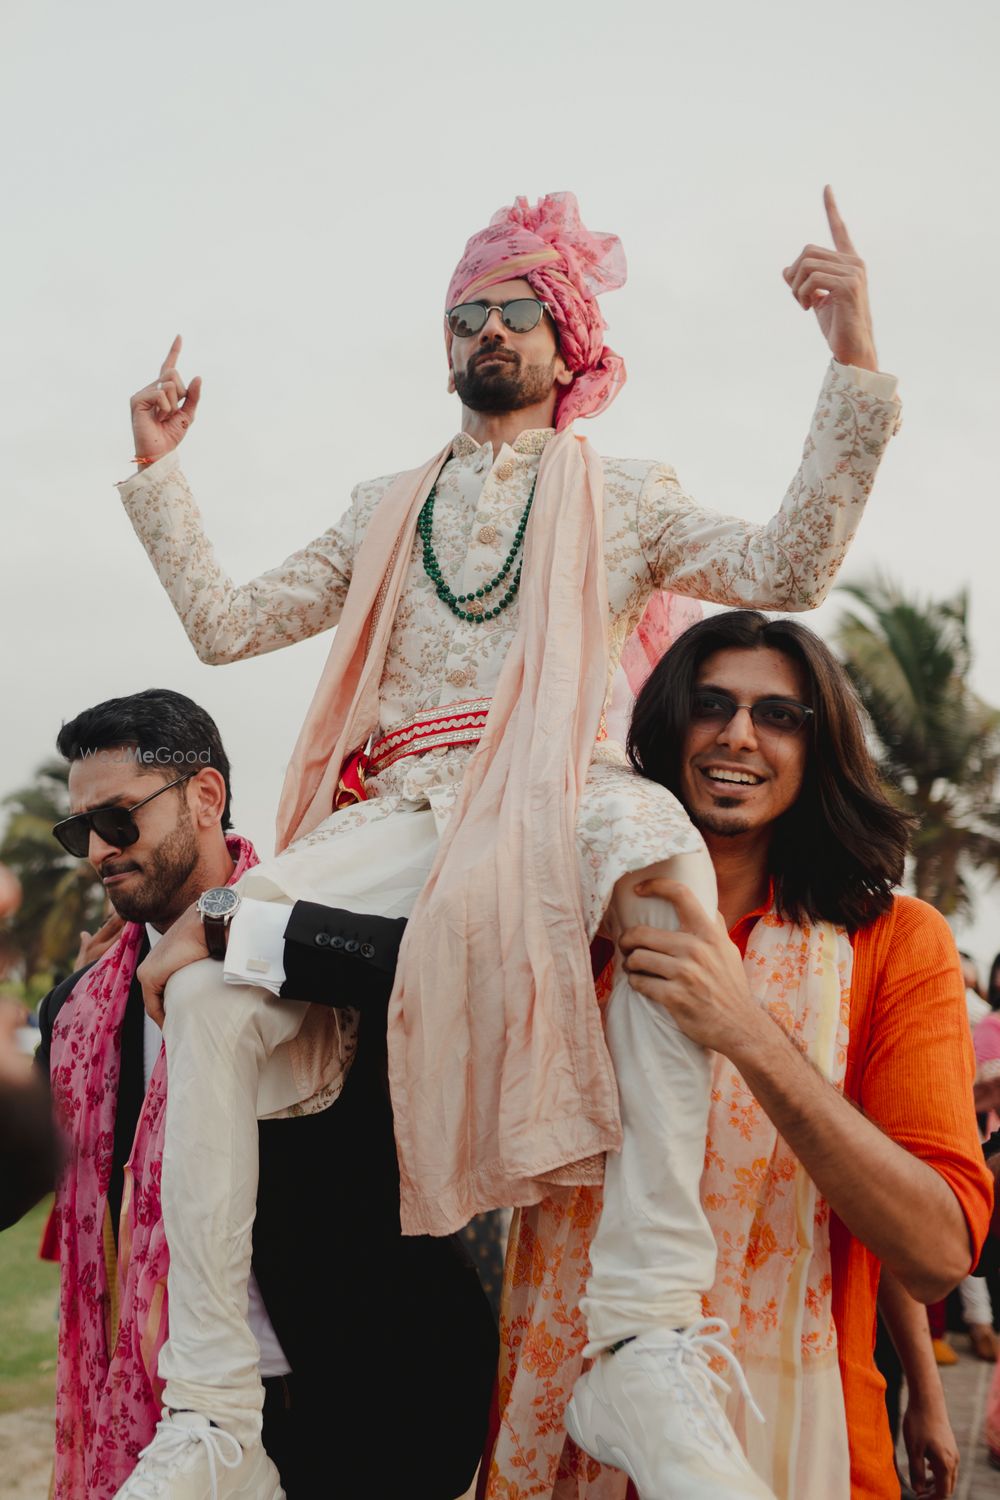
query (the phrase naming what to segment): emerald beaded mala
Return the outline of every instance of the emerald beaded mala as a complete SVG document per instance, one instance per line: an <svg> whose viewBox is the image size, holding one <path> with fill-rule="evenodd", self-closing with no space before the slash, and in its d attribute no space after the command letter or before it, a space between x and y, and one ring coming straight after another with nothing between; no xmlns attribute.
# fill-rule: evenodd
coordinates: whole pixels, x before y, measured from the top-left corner
<svg viewBox="0 0 1000 1500"><path fill-rule="evenodd" d="M423 563L427 575L435 587L438 596L458 619L478 624L497 617L512 603L519 590L523 561L518 562L513 578L508 582L518 553L522 547L535 492L534 482L505 561L495 576L481 587L468 594L456 595L444 580L432 543L433 518L436 495L436 484L431 490L419 514L417 528L423 544ZM492 597L502 588L504 592L497 598Z"/></svg>

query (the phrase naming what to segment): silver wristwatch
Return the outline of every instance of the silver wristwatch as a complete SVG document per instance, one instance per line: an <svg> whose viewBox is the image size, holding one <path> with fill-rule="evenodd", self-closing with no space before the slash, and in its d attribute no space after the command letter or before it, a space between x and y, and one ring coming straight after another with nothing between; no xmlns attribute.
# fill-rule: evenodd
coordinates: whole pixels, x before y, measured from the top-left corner
<svg viewBox="0 0 1000 1500"><path fill-rule="evenodd" d="M196 908L202 919L209 953L212 958L224 959L227 945L227 930L241 903L241 895L231 887L211 887L203 892L196 904Z"/></svg>

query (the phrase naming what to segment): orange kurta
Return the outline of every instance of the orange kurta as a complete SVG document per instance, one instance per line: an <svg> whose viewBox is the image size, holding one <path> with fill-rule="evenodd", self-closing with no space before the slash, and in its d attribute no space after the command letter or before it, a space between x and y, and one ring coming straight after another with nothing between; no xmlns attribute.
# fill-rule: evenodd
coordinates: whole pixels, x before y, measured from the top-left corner
<svg viewBox="0 0 1000 1500"><path fill-rule="evenodd" d="M854 962L845 1093L892 1138L937 1170L954 1191L968 1222L970 1267L975 1261L989 1225L993 1180L984 1167L972 1104L973 1058L960 973L950 929L936 910L912 898L898 896L887 914L853 936ZM618 1500L624 1493L624 1476L613 1476L558 1437L585 1338L580 1312L565 1296L565 1261L578 1265L581 1289L588 1273L587 1251L600 1199L595 1189L580 1189L567 1200L551 1200L516 1222L506 1270L498 1419L486 1451L492 1455L499 1427L498 1462L484 1463L479 1490L491 1500L554 1496L559 1500ZM884 1401L884 1383L873 1362L879 1262L833 1215L831 1219L832 1299L849 1432L852 1500L895 1500L898 1494ZM531 1431L519 1431L510 1411L519 1370L536 1384ZM737 923L730 935L743 952L760 910Z"/></svg>
<svg viewBox="0 0 1000 1500"><path fill-rule="evenodd" d="M993 1182L984 1165L972 1103L975 1062L968 1027L964 989L950 928L934 907L902 895L886 915L853 935L854 963L851 990L850 1041L844 1090L885 1133L940 1173L958 1198L970 1230L970 1267L975 1264L989 1224ZM852 1473L852 1500L883 1500L898 1493L884 1399L885 1382L872 1361L880 1262L833 1215L831 1219L832 1302L848 1423ZM730 933L742 953L761 910L743 919Z"/></svg>

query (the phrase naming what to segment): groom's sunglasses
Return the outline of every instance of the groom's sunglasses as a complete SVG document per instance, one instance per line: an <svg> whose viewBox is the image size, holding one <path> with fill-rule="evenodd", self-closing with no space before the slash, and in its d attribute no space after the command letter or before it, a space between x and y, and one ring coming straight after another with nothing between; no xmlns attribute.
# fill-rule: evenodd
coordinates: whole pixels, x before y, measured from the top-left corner
<svg viewBox="0 0 1000 1500"><path fill-rule="evenodd" d="M55 825L52 830L54 836L68 853L77 858L88 857L91 830L104 842L118 849L129 847L139 839L140 831L133 816L135 811L167 790L187 780L198 772L192 771L160 787L147 797L127 808L114 805L95 809L75 815Z"/></svg>
<svg viewBox="0 0 1000 1500"><path fill-rule="evenodd" d="M503 304L489 304L484 301L475 301L458 304L446 312L448 326L453 336L459 338L471 337L482 331L492 311L497 310L505 327L512 332L522 334L533 330L538 324L544 312L550 311L548 303L538 299L521 297L508 301Z"/></svg>

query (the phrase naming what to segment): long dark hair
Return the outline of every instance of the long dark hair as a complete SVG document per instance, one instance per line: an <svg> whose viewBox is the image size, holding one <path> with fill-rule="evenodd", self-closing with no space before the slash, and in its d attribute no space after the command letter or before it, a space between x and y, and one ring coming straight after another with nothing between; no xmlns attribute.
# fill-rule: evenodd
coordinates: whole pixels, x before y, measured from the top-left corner
<svg viewBox="0 0 1000 1500"><path fill-rule="evenodd" d="M893 888L901 882L913 819L890 801L865 740L863 711L846 673L819 636L793 620L768 618L757 610L737 610L711 617L687 629L657 664L637 698L628 737L628 756L637 771L681 796L681 758L689 723L691 699L701 662L719 650L773 648L798 664L804 673L812 715L804 731L811 737L803 787L795 804L775 823L770 853L778 906L789 920L828 919L855 930L889 909Z"/></svg>

